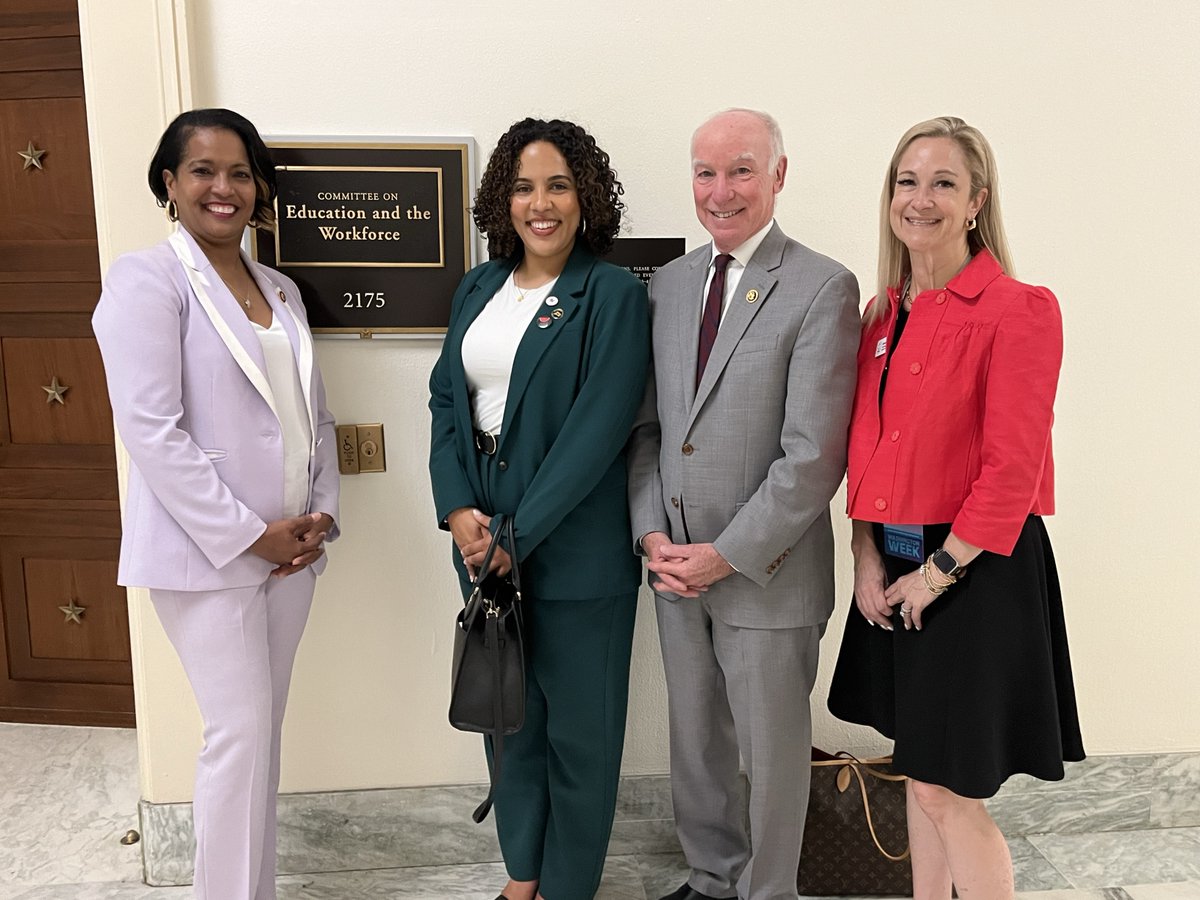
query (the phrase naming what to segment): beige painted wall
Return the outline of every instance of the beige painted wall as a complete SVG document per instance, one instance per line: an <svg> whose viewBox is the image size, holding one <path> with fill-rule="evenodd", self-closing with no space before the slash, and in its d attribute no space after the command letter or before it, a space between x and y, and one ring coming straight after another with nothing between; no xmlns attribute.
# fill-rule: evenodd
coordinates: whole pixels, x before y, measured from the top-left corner
<svg viewBox="0 0 1200 900"><path fill-rule="evenodd" d="M1064 311L1067 347L1055 427L1059 512L1048 524L1059 555L1085 739L1092 754L1200 749L1200 721L1181 700L1199 685L1196 545L1200 504L1197 342L1195 167L1200 6L1181 0L1134 8L1117 1L1050 4L1025 0L974 5L928 0L902 7L887 3L671 2L357 2L189 0L191 89L196 105L230 105L275 134L474 134L484 157L508 123L526 114L572 117L589 127L609 152L627 189L630 234L703 236L690 206L687 148L690 131L710 110L747 104L774 111L783 125L791 166L777 216L789 234L851 266L868 292L873 281L877 198L884 167L899 133L919 118L959 114L988 134L1000 159L1005 213L1021 277L1054 288ZM475 781L484 777L478 741L445 725L450 623L455 604L446 537L435 530L426 477L425 380L440 344L419 341L318 343L332 407L341 421L386 422L389 472L344 480L342 528L297 663L284 752L284 789L294 791ZM178 664L142 599L133 598L144 797L157 802L188 798L199 722ZM112 91L149 92L159 55L131 41L131 28L151 36L150 3L115 0L128 14L93 18L84 54L113 58L134 77L115 79L105 63L89 77L89 110L95 135L114 134L130 101ZM651 605L644 595L638 627L625 770L631 774L666 771L665 701ZM882 747L874 736L829 718L822 705L847 605L849 568L842 526L839 610L829 629L815 702L817 741L832 749ZM162 228L145 187L101 194L98 210L116 250L148 242ZM137 153L94 150L100 179L116 181L132 166L138 181L158 132L137 119Z"/></svg>

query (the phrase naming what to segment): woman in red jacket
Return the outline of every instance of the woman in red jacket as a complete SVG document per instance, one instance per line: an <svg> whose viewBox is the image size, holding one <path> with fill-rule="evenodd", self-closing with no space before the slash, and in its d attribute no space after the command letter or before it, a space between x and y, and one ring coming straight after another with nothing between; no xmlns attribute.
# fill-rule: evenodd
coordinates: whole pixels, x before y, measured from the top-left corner
<svg viewBox="0 0 1200 900"><path fill-rule="evenodd" d="M859 377L849 438L848 509L853 522L856 609L849 614L828 703L832 713L845 720L871 726L895 741L894 768L909 777L908 817L916 898L950 898L952 886L978 900L1013 897L1013 874L1007 844L983 804L1011 774L1026 773L1049 781L1063 778L1063 761L1083 759L1061 599L1052 552L1041 517L1054 512L1051 424L1062 351L1061 317L1052 292L1016 281L1000 216L994 155L982 134L955 117L918 123L903 136L892 158L882 194L878 293L864 314L858 365Z"/></svg>

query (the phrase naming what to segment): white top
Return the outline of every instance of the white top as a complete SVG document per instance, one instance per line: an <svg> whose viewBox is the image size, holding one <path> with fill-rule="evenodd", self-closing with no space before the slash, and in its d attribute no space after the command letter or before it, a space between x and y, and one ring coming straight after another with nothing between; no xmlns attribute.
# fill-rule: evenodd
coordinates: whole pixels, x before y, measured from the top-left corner
<svg viewBox="0 0 1200 900"><path fill-rule="evenodd" d="M753 235L731 252L732 259L727 266L725 278L725 289L722 308L722 322L731 299L736 292L746 266L774 224L773 217L763 229ZM699 314L697 321L697 327L703 318L703 311L710 285L715 274L715 260L720 251L712 244L708 273L700 299Z"/></svg>
<svg viewBox="0 0 1200 900"><path fill-rule="evenodd" d="M550 295L557 278L537 288L518 290L511 273L466 331L461 350L475 429L499 434L503 421L512 368L520 342L537 314L548 315L558 301Z"/></svg>
<svg viewBox="0 0 1200 900"><path fill-rule="evenodd" d="M300 382L296 361L292 345L277 315L273 315L269 329L252 322L263 349L267 370L265 374L270 384L281 424L284 453L284 516L295 516L307 512L309 493L309 468L312 438L310 418Z"/></svg>

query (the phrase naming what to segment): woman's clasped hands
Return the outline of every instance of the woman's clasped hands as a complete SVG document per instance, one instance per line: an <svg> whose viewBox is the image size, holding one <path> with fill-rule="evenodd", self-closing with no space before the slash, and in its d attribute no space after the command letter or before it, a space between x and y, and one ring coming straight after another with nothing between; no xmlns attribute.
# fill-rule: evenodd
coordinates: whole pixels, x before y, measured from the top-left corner
<svg viewBox="0 0 1200 900"><path fill-rule="evenodd" d="M282 519L270 522L264 532L249 549L262 558L277 565L270 575L281 578L295 573L316 561L324 553L323 544L333 524L333 518L325 513L311 513Z"/></svg>
<svg viewBox="0 0 1200 900"><path fill-rule="evenodd" d="M469 507L461 507L448 514L447 520L453 539L461 555L469 577L473 580L491 542L490 524L492 519L477 509ZM512 567L511 559L507 551L501 546L496 546L488 571L501 576L508 574Z"/></svg>

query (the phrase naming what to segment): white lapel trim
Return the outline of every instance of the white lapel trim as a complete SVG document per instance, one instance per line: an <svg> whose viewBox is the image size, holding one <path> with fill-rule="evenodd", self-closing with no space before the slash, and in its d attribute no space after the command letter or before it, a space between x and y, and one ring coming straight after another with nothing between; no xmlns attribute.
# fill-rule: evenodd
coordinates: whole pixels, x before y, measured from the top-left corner
<svg viewBox="0 0 1200 900"><path fill-rule="evenodd" d="M184 270L197 299L236 362L255 388L262 396L275 416L279 420L273 392L267 378L247 352L225 320L216 309L209 295L207 279L198 268L185 238L178 230L169 240L175 253L183 264Z"/></svg>
<svg viewBox="0 0 1200 900"><path fill-rule="evenodd" d="M315 454L317 435L316 411L312 396L312 388L314 357L314 350L311 335L306 325L294 310L293 305L286 300L286 293L281 285L276 282L260 269L254 269L258 273L262 273L265 279L275 290L282 306L290 316L294 324L298 342L297 353L297 361L301 386L310 422L310 432L311 436L310 455Z"/></svg>

